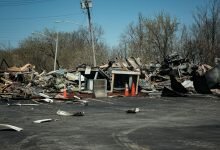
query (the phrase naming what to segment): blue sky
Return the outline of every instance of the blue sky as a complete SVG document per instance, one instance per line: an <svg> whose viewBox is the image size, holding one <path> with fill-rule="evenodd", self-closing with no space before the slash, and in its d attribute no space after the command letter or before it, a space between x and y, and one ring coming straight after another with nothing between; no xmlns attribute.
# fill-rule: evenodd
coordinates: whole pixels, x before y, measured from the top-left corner
<svg viewBox="0 0 220 150"><path fill-rule="evenodd" d="M11 44L11 46L16 47L21 40L29 36L33 32L42 31L46 28L52 29L56 31L72 31L78 29L79 25L72 23L68 22L56 23L56 21L71 21L80 24L87 25L87 17L86 13L81 10L80 5L80 0L0 0L0 45L6 45ZM106 43L110 46L117 46L120 38L121 33L125 31L129 23L137 21L138 13L142 13L144 17L153 17L161 11L167 12L172 16L176 17L180 23L183 23L188 25L192 23L192 14L197 6L205 5L209 0L93 0L92 17L93 23L99 25L103 28L104 32L104 36L103 37Z"/></svg>

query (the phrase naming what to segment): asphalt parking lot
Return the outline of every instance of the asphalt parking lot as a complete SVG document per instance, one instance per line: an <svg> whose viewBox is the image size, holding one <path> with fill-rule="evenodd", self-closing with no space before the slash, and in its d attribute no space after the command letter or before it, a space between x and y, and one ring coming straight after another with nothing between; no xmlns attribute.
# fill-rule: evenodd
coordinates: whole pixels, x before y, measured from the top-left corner
<svg viewBox="0 0 220 150"><path fill-rule="evenodd" d="M205 96L198 96L196 97L168 98L131 97L127 98L116 98L90 99L88 106L77 104L56 102L51 104L41 104L38 106L8 106L5 102L1 102L0 107L0 123L11 124L23 128L23 130L18 132L7 130L0 130L0 138L1 144L0 149L9 150L77 150L129 150L184 150L188 149L193 150L215 150L220 149L220 101L219 97ZM55 113L59 110L71 112L76 112L81 111L85 112L85 116L80 117L74 116L59 116ZM34 120L42 119L52 118L54 121L38 124L33 123ZM136 107L140 108L140 112L135 114L127 114L126 110ZM34 103L30 101L18 101L21 103Z"/></svg>

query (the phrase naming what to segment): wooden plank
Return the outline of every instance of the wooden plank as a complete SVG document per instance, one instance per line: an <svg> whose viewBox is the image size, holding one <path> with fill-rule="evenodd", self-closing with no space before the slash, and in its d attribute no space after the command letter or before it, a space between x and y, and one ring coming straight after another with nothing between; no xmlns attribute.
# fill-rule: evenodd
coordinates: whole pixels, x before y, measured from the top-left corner
<svg viewBox="0 0 220 150"><path fill-rule="evenodd" d="M120 74L133 75L140 75L140 72L128 71L123 71L119 70L121 71L117 70L112 70L112 74Z"/></svg>

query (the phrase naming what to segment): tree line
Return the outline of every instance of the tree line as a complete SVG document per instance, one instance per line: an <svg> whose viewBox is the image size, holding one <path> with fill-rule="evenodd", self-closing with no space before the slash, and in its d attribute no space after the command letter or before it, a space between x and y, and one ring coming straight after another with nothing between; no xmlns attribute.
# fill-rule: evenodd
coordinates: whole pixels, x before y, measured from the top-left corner
<svg viewBox="0 0 220 150"><path fill-rule="evenodd" d="M144 16L139 13L136 22L131 23L127 26L126 31L122 33L118 47L109 48L103 39L104 30L98 26L94 26L94 39L96 54L97 64L107 63L108 59L121 58L125 58L131 56L136 57L140 57L144 64L154 61L163 61L169 53L177 52L182 56L191 60L195 63L205 63L213 65L215 57L220 57L220 0L210 0L207 5L201 6L196 8L193 14L193 21L191 25L185 25L178 22L178 18L170 16L167 12L160 12L153 17ZM48 29L42 31L45 36L38 34L33 34L21 41L17 48L9 48L6 46L0 46L0 60L5 59L10 66L16 65L19 66L29 63L34 64L38 71L47 70L53 70L53 64L54 62L56 37L58 33L58 51L57 66L60 68L67 68L69 69L74 68L81 64L88 64L92 65L92 52L91 43L88 31L86 27L80 27L79 29L72 32L58 32Z"/></svg>
<svg viewBox="0 0 220 150"><path fill-rule="evenodd" d="M15 65L17 66L21 66L27 63L35 64L36 70L41 71L45 70L49 71L53 70L54 64L55 53L57 33L58 35L58 48L57 61L56 63L58 67L56 68L62 68L73 69L82 64L87 64L92 65L93 63L92 58L92 54L91 43L88 31L86 27L81 27L77 30L72 32L58 32L48 29L44 29L44 31L34 33L19 43L18 48L10 49L0 50L0 60L4 58L8 62L9 66ZM94 30L94 39L97 61L97 63L100 64L105 63L108 58L108 48L106 44L102 40L103 31L101 27L96 27Z"/></svg>
<svg viewBox="0 0 220 150"><path fill-rule="evenodd" d="M193 63L206 63L212 65L214 64L214 60L216 57L220 57L220 0L209 0L207 5L201 6L196 8L193 14L193 20L192 24L187 26L178 22L178 18L172 17L166 12L160 12L154 18L145 17L141 14L139 14L136 23L133 22L129 24L126 30L122 35L120 41L119 47L113 49L113 57L125 57L129 56L140 57L144 63L148 63L152 61L163 61L165 57L171 53L176 52L180 54L180 55L193 61Z"/></svg>

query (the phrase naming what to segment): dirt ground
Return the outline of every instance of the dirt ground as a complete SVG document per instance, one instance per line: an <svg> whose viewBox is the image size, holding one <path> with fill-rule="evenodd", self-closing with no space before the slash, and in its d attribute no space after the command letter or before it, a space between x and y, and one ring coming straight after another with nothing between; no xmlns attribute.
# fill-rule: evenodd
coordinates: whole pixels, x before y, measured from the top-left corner
<svg viewBox="0 0 220 150"><path fill-rule="evenodd" d="M0 149L5 150L80 150L144 150L184 150L188 149L193 150L214 150L220 149L220 98L211 96L193 96L195 97L169 98L159 98L140 97L118 98L89 99L88 106L77 104L62 102L56 102L52 104L41 104L38 106L8 106L6 102L0 102L0 124L9 124L24 128L19 132L4 130L0 130L0 138L1 144ZM55 113L59 110L71 112L76 112L81 111L85 112L85 116L80 117L74 116L59 116ZM34 120L42 119L52 118L54 121L38 124L33 123ZM140 112L135 114L127 114L126 110L136 107L140 108ZM21 103L34 103L31 101L15 101Z"/></svg>

